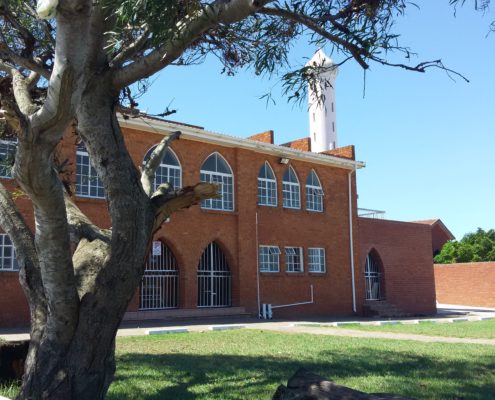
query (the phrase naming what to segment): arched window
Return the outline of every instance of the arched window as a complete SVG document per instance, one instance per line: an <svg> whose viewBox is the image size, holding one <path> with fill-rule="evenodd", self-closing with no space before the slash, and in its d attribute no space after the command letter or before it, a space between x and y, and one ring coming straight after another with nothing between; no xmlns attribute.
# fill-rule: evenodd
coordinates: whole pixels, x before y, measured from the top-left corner
<svg viewBox="0 0 495 400"><path fill-rule="evenodd" d="M323 212L323 196L324 194L322 189L321 184L314 170L311 170L306 182L306 209L311 211Z"/></svg>
<svg viewBox="0 0 495 400"><path fill-rule="evenodd" d="M18 271L19 267L17 262L15 249L11 241L10 237L6 234L2 233L0 236L0 271Z"/></svg>
<svg viewBox="0 0 495 400"><path fill-rule="evenodd" d="M83 143L81 143L77 146L76 157L76 175L77 179L76 184L76 194L82 197L101 198L105 198L103 185L96 171L92 164L88 153Z"/></svg>
<svg viewBox="0 0 495 400"><path fill-rule="evenodd" d="M231 276L230 269L224 254L218 245L214 241L207 246L202 255L198 267L198 307L227 307L231 306Z"/></svg>
<svg viewBox="0 0 495 400"><path fill-rule="evenodd" d="M160 241L154 241L151 251L146 262L140 290L140 309L144 310L178 308L178 284L179 278L178 265L175 257L170 248Z"/></svg>
<svg viewBox="0 0 495 400"><path fill-rule="evenodd" d="M265 161L263 165L260 170L258 177L258 204L268 206L277 206L277 185L274 173L268 162Z"/></svg>
<svg viewBox="0 0 495 400"><path fill-rule="evenodd" d="M153 189L154 192L160 184L166 183L170 183L174 188L178 188L182 187L181 171L181 167L177 157L175 153L169 148L167 148L159 166L156 171ZM154 147L150 149L144 157L144 161L147 161L156 147L155 145Z"/></svg>
<svg viewBox="0 0 495 400"><path fill-rule="evenodd" d="M301 207L300 200L300 187L298 179L292 167L289 167L284 174L283 179L283 208L293 208L298 209Z"/></svg>
<svg viewBox="0 0 495 400"><path fill-rule="evenodd" d="M366 300L383 300L385 297L383 281L383 269L382 264L380 258L375 250L371 250L367 256L365 263L365 284Z"/></svg>
<svg viewBox="0 0 495 400"><path fill-rule="evenodd" d="M223 210L231 211L234 209L233 196L233 176L232 171L223 157L219 153L214 153L208 157L203 164L200 171L200 180L203 182L219 184L219 191L220 197L213 199L206 199L201 202L201 207L206 209Z"/></svg>
<svg viewBox="0 0 495 400"><path fill-rule="evenodd" d="M12 178L11 171L14 163L16 150L16 141L12 140L0 140L0 178Z"/></svg>

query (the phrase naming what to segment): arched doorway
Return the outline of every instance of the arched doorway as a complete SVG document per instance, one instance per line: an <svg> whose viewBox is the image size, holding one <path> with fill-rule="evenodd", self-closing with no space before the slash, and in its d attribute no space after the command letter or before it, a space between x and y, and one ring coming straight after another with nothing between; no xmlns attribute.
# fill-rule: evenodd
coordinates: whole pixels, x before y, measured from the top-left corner
<svg viewBox="0 0 495 400"><path fill-rule="evenodd" d="M368 254L366 258L365 267L365 286L366 300L383 300L385 297L383 281L383 269L381 261L378 255L375 250L371 250Z"/></svg>
<svg viewBox="0 0 495 400"><path fill-rule="evenodd" d="M146 262L144 273L142 280L140 292L140 309L143 310L169 309L178 307L178 290L179 274L177 261L173 253L168 246L160 241L154 241L151 251Z"/></svg>
<svg viewBox="0 0 495 400"><path fill-rule="evenodd" d="M231 306L231 275L227 260L224 254L218 245L214 241L208 245L203 253L199 262L197 275L198 277L198 307L227 307Z"/></svg>

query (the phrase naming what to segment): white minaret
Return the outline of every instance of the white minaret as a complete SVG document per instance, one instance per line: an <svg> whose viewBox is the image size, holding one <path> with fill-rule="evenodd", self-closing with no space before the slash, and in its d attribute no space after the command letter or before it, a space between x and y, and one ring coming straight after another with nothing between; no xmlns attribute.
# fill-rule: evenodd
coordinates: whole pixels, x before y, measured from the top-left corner
<svg viewBox="0 0 495 400"><path fill-rule="evenodd" d="M320 152L336 148L337 144L336 123L335 88L335 81L338 71L333 61L320 49L305 66L332 67L321 74L316 86L316 91L309 87L308 88L309 114L310 125L311 149L314 152ZM324 94L324 101L320 100Z"/></svg>

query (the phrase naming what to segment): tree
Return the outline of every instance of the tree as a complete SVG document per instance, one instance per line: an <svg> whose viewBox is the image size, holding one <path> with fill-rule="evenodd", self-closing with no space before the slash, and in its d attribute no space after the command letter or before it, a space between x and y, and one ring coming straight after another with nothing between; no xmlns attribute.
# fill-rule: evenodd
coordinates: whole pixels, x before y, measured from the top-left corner
<svg viewBox="0 0 495 400"><path fill-rule="evenodd" d="M463 263L472 262L495 261L495 230L491 229L486 231L479 227L475 233L468 233L459 241L450 241L445 244L439 254L434 258L434 262L440 264Z"/></svg>
<svg viewBox="0 0 495 400"><path fill-rule="evenodd" d="M0 4L0 73L1 115L5 134L16 135L18 142L13 174L21 188L32 200L37 230L32 235L5 187L0 187L0 224L13 241L21 268L20 277L31 310L31 342L20 395L20 399L100 399L104 397L115 371L114 350L116 331L140 278L153 233L174 211L215 195L215 187L203 184L177 191L166 184L151 194L149 182L168 141L158 148L141 174L134 167L124 143L116 114L119 104L136 105L129 86L137 82L146 88L146 79L162 69L174 64L185 65L201 61L209 54L218 56L228 74L244 66L253 66L256 74L282 73L288 95L300 99L308 83L316 84L316 77L324 66L312 65L290 71L287 56L292 43L301 36L316 45L331 44L344 62L354 60L366 70L372 62L419 72L432 68L446 69L439 60L411 65L387 60L387 56L394 51L409 59L410 51L398 44L398 37L392 30L396 18L405 12L406 0L291 0L284 3L266 0L39 0L38 11L34 0L2 0ZM67 125L77 121L77 130L104 185L112 229L104 230L94 225L76 206L62 184L54 158L54 153Z"/></svg>

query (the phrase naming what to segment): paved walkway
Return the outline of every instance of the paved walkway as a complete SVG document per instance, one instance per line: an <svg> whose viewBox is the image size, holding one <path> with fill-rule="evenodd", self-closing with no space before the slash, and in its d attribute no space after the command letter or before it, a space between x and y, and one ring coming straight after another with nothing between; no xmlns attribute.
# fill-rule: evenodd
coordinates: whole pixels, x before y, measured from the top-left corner
<svg viewBox="0 0 495 400"><path fill-rule="evenodd" d="M495 339L483 339L461 338L385 332L362 331L343 328L336 328L334 324L358 323L369 324L412 323L418 323L418 319L407 319L392 321L388 320L384 321L365 319L323 319L303 321L262 321L252 318L231 318L227 319L214 319L181 321L181 325L177 325L177 321L144 321L128 323L124 323L118 331L118 336L140 336L144 335L202 331L246 328L251 329L276 331L290 333L303 333L323 335L358 337L398 340L412 340L424 342L463 343L472 344L478 344L495 346ZM441 323L452 322L456 320L463 321L473 321L488 318L495 318L495 309L468 307L449 305L438 305L438 314L433 318L425 318L424 320ZM21 340L28 339L29 335L26 330L1 330L0 338L7 340ZM323 326L306 326L317 323Z"/></svg>
<svg viewBox="0 0 495 400"><path fill-rule="evenodd" d="M268 323L263 325L257 324L248 325L246 328L253 329L258 329L276 331L288 333L301 333L336 336L342 336L362 338L372 338L398 340L411 340L423 342L463 343L468 344L475 344L495 346L495 339L485 339L463 338L436 336L431 336L412 334L389 332L380 332L364 331L341 328L305 326L298 325L302 323L293 324L281 323Z"/></svg>

